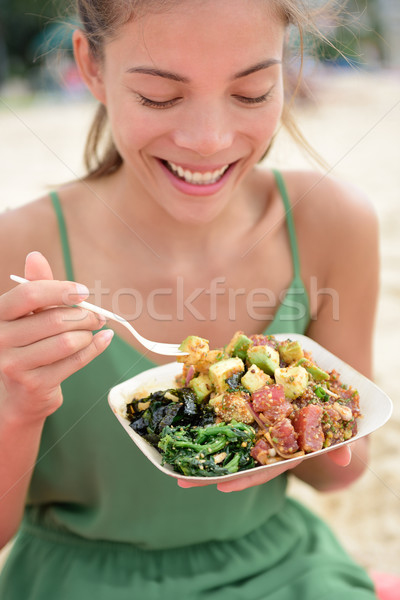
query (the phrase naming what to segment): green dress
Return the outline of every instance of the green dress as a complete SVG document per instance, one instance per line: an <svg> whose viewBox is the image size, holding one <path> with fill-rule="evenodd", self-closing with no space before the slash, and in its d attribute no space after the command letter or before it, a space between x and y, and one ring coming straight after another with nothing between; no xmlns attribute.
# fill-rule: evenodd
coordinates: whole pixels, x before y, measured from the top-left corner
<svg viewBox="0 0 400 600"><path fill-rule="evenodd" d="M341 598L348 600L371 600L375 597L372 584L363 570L346 554L325 524L299 503L285 496L286 476L282 475L263 485L238 492L220 493L215 486L182 490L173 478L165 476L144 457L120 426L107 403L107 393L111 387L155 365L116 335L109 348L89 365L63 383L64 404L46 420L36 468L31 482L25 516L8 560L0 577L0 600L258 600L327 600ZM275 173L285 207L294 265L294 279L267 333L305 332L309 319L308 297L301 279L296 240L290 207L283 180L279 173ZM57 195L53 193L52 200L58 216L68 279L74 280L64 221Z"/></svg>

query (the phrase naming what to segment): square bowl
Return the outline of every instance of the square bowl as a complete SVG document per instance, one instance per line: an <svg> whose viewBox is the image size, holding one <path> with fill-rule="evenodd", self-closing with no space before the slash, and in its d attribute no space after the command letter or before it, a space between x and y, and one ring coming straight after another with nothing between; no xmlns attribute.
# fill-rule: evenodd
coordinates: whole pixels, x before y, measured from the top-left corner
<svg viewBox="0 0 400 600"><path fill-rule="evenodd" d="M341 382L350 386L359 392L361 417L357 420L358 430L356 435L348 440L327 448L307 454L300 458L294 458L267 465L262 465L232 474L213 477L205 477L185 476L177 472L168 464L162 465L162 455L143 438L130 427L130 423L126 416L126 406L137 393L144 397L152 392L176 387L175 377L182 372L183 364L175 362L170 363L144 371L136 376L119 384L111 389L108 396L109 405L120 423L136 445L153 464L165 474L175 478L193 482L206 481L214 483L243 478L256 471L279 469L283 463L295 463L330 451L355 441L373 432L385 424L391 416L392 410L392 403L389 397L376 384L308 337L300 334L274 334L275 338L280 341L288 339L297 340L305 351L310 352L315 363L323 369L329 371L335 369L340 375Z"/></svg>

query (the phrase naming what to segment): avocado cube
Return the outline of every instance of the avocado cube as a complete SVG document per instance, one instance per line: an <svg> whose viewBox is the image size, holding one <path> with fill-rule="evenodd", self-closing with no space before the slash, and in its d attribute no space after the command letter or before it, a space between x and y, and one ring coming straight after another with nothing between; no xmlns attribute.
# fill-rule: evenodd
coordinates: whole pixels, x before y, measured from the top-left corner
<svg viewBox="0 0 400 600"><path fill-rule="evenodd" d="M237 373L243 372L245 369L243 361L237 357L232 357L217 362L211 365L209 369L209 376L212 383L218 393L224 392L228 387L226 380L234 374Z"/></svg>
<svg viewBox="0 0 400 600"><path fill-rule="evenodd" d="M213 387L209 376L205 374L201 374L192 379L189 383L189 387L193 390L199 402L201 402L211 394Z"/></svg>
<svg viewBox="0 0 400 600"><path fill-rule="evenodd" d="M197 336L189 336L179 345L179 350L183 352L188 352L188 355L184 356L177 356L177 362L183 362L186 364L195 364L199 361L203 359L209 351L209 341L205 339L201 338Z"/></svg>
<svg viewBox="0 0 400 600"><path fill-rule="evenodd" d="M247 357L247 352L249 348L253 343L247 336L243 334L237 339L232 352L232 356L236 356L240 358L244 361Z"/></svg>
<svg viewBox="0 0 400 600"><path fill-rule="evenodd" d="M279 368L280 364L280 360L279 353L273 348L267 345L262 345L260 346L252 346L248 349L247 354L248 359L250 363L256 365L265 372L270 375L274 374L275 369Z"/></svg>
<svg viewBox="0 0 400 600"><path fill-rule="evenodd" d="M226 354L230 356L237 356L243 360L246 360L247 349L251 346L253 342L242 331L237 331L225 349Z"/></svg>
<svg viewBox="0 0 400 600"><path fill-rule="evenodd" d="M286 399L292 400L302 395L308 386L309 376L307 370L300 366L292 366L285 368L280 368L276 369L274 374L276 383L283 386Z"/></svg>
<svg viewBox="0 0 400 600"><path fill-rule="evenodd" d="M243 331L236 331L229 343L226 345L225 349L225 353L229 355L231 355L233 351L235 345L237 341L244 333Z"/></svg>
<svg viewBox="0 0 400 600"><path fill-rule="evenodd" d="M257 365L253 364L248 370L245 375L241 378L241 382L244 387L252 393L268 384L273 383L273 381L270 376L266 374L263 370L258 367Z"/></svg>
<svg viewBox="0 0 400 600"><path fill-rule="evenodd" d="M304 356L303 351L298 341L287 340L278 346L278 351L282 360L286 363L289 364L295 361L301 360Z"/></svg>
<svg viewBox="0 0 400 600"><path fill-rule="evenodd" d="M330 375L326 372L317 366L309 360L305 358L303 358L298 361L297 365L304 367L313 378L316 381L330 380Z"/></svg>

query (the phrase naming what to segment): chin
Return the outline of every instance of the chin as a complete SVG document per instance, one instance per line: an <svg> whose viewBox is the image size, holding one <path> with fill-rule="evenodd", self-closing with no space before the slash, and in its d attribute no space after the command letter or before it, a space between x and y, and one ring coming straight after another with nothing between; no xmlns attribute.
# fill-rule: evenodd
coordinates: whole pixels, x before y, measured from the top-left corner
<svg viewBox="0 0 400 600"><path fill-rule="evenodd" d="M201 204L200 202L195 202L196 206L185 206L182 210L182 208L174 210L166 210L172 219L184 225L205 225L210 223L220 216L224 212L225 206L218 205L208 206L203 197Z"/></svg>

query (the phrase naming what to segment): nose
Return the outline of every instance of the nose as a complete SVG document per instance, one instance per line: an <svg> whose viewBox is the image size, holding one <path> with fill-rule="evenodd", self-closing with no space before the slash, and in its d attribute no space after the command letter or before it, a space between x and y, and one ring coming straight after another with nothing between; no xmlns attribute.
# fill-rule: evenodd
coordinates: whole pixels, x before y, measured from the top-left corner
<svg viewBox="0 0 400 600"><path fill-rule="evenodd" d="M181 115L181 119L174 133L174 141L177 146L196 152L199 156L206 157L214 155L232 146L234 135L234 131L231 125L227 114L222 107L207 104L201 107L193 108L185 116Z"/></svg>

